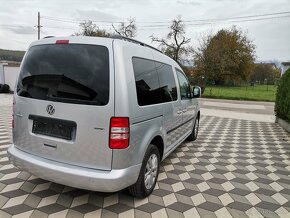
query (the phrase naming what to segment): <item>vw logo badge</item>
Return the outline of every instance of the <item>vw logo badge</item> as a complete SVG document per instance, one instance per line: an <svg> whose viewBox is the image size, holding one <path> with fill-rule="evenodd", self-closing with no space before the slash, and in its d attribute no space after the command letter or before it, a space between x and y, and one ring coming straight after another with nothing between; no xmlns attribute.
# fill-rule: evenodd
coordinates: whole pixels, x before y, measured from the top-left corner
<svg viewBox="0 0 290 218"><path fill-rule="evenodd" d="M46 110L49 115L53 115L55 111L55 106L51 104L49 104L46 108Z"/></svg>

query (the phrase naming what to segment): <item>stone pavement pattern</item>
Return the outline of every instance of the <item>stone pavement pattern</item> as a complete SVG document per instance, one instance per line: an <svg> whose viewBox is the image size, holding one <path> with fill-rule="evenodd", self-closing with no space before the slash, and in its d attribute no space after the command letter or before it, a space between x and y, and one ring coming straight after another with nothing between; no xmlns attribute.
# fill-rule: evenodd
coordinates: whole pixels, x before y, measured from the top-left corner
<svg viewBox="0 0 290 218"><path fill-rule="evenodd" d="M6 150L11 140L11 106L0 105L0 217L78 217L200 217L290 217L290 136L280 128L277 124L225 118L220 117L202 116L199 136L196 142L185 142L174 151L162 164L156 188L150 197L141 200L132 197L125 191L114 193L100 193L77 189L46 181L18 169L9 163Z"/></svg>

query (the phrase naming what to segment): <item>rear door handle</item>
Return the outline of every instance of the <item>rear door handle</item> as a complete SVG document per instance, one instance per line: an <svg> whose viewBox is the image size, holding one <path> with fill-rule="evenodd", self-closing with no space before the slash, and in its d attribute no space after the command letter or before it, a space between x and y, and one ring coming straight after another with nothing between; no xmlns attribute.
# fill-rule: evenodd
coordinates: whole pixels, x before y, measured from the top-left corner
<svg viewBox="0 0 290 218"><path fill-rule="evenodd" d="M182 112L182 110L178 110L177 113L177 114L181 114Z"/></svg>

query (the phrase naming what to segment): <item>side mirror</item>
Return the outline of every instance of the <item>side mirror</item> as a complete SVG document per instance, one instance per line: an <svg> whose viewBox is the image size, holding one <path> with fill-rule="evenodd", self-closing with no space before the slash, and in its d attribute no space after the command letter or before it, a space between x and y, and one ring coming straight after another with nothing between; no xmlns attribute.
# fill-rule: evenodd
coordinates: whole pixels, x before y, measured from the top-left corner
<svg viewBox="0 0 290 218"><path fill-rule="evenodd" d="M197 98L201 97L201 88L199 86L195 86L194 88L193 86L192 93L193 98Z"/></svg>

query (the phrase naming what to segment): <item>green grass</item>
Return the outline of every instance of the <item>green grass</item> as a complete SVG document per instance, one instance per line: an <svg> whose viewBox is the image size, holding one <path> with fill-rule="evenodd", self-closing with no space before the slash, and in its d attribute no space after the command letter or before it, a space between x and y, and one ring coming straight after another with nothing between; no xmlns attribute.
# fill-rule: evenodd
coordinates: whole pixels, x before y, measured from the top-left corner
<svg viewBox="0 0 290 218"><path fill-rule="evenodd" d="M208 98L230 99L237 100L243 100L264 101L275 101L276 95L277 86L272 85L268 85L268 91L267 89L267 85L257 85L253 86L247 86L231 87L211 86L207 86L203 95L203 97Z"/></svg>

